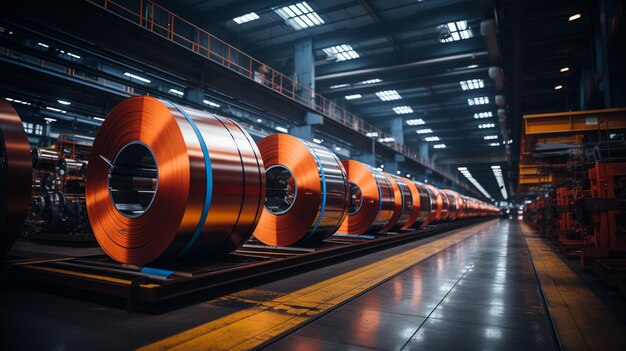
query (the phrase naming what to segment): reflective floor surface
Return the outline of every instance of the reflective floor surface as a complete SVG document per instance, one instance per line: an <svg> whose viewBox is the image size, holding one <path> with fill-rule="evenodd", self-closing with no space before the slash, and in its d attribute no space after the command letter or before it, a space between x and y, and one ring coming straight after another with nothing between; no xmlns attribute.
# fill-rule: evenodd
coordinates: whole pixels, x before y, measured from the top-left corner
<svg viewBox="0 0 626 351"><path fill-rule="evenodd" d="M346 304L319 318L266 347L267 350L416 350L555 350L556 345L523 234L516 221L495 221L485 230L421 263Z"/></svg>

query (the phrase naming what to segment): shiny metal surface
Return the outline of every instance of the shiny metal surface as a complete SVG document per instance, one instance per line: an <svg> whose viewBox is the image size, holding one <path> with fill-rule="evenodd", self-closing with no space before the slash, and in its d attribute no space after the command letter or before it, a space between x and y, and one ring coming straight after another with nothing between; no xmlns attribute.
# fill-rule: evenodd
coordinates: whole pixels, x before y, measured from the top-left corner
<svg viewBox="0 0 626 351"><path fill-rule="evenodd" d="M352 234L377 233L387 225L393 216L395 205L393 187L391 183L383 173L367 165L357 161L351 160L341 161L347 173L348 182L354 185L353 190L358 188L361 200L360 208L354 213L348 215L339 229L340 233Z"/></svg>
<svg viewBox="0 0 626 351"><path fill-rule="evenodd" d="M221 117L204 112L181 107L149 97L133 97L117 105L109 114L100 129L93 146L87 175L86 192L88 214L97 240L108 255L120 262L141 265L159 259L208 254L227 251L242 244L251 234L257 223L265 193L263 166L258 150L247 134L233 122ZM114 160L118 152L127 144L141 142L148 147L156 159L158 186L151 207L139 216L130 219L118 210L109 195L109 179L110 167L106 160Z"/></svg>
<svg viewBox="0 0 626 351"><path fill-rule="evenodd" d="M0 254L4 253L10 249L17 238L27 215L31 197L32 177L32 163L28 139L19 116L13 107L5 100L1 98L0 103Z"/></svg>
<svg viewBox="0 0 626 351"><path fill-rule="evenodd" d="M430 215L431 211L431 199L430 194L427 188L422 184L417 182L413 182L417 189L419 194L419 212L414 224L418 226L424 224L428 219Z"/></svg>
<svg viewBox="0 0 626 351"><path fill-rule="evenodd" d="M400 229L407 229L413 226L417 221L420 214L420 193L415 183L409 179L401 177L401 178L407 187L411 195L411 200L412 202L409 215L409 219L407 221Z"/></svg>
<svg viewBox="0 0 626 351"><path fill-rule="evenodd" d="M345 171L338 158L326 148L285 134L275 134L262 139L258 144L266 169L278 168L289 171L290 179L283 179L280 183L273 182L268 192L273 194L272 198L267 198L273 206L277 206L282 200L286 206L275 210L265 208L254 236L263 243L275 246L289 246L297 243L318 242L335 233L347 215L348 207L348 185Z"/></svg>
<svg viewBox="0 0 626 351"><path fill-rule="evenodd" d="M413 208L413 200L411 190L402 178L388 173L384 174L394 187L394 199L395 201L394 214L388 225L380 231L382 232L391 231L391 230L396 231L403 227L408 222L411 217Z"/></svg>
<svg viewBox="0 0 626 351"><path fill-rule="evenodd" d="M523 236L515 222L501 220L494 221L476 234L422 262L386 282L268 346L264 350L293 350L301 347L307 350L477 350L558 350L551 331L550 320L543 305L541 293Z"/></svg>
<svg viewBox="0 0 626 351"><path fill-rule="evenodd" d="M33 167L41 170L54 170L59 158L56 151L49 150L41 148L34 148L31 152Z"/></svg>
<svg viewBox="0 0 626 351"><path fill-rule="evenodd" d="M447 189L445 189L441 192L445 193L449 201L448 218L448 220L452 221L456 220L459 216L461 202L460 204L460 198L458 193L454 191Z"/></svg>

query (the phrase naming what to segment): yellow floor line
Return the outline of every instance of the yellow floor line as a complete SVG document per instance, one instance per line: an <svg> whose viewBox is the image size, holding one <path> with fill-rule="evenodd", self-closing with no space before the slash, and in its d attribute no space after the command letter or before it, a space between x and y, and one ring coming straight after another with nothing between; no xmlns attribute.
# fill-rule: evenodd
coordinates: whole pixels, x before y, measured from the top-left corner
<svg viewBox="0 0 626 351"><path fill-rule="evenodd" d="M523 223L522 227L535 269L537 273L550 315L554 323L562 345L565 350L624 350L626 346L626 327L607 307L575 274L557 255L544 240Z"/></svg>
<svg viewBox="0 0 626 351"><path fill-rule="evenodd" d="M253 306L172 336L138 349L142 351L165 350L246 350L254 348L292 329L314 317L344 302L358 294L413 266L423 260L477 233L494 222L481 223L435 241L420 246L402 253L284 295L278 295L253 289L220 298L218 302L238 301L252 304Z"/></svg>

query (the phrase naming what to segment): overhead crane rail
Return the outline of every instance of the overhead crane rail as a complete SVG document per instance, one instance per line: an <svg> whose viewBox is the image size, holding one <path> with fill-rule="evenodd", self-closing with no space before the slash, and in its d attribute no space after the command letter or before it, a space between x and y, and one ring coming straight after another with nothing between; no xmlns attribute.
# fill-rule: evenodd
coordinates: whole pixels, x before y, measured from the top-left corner
<svg viewBox="0 0 626 351"><path fill-rule="evenodd" d="M299 83L294 79L277 71L175 14L163 7L151 1L141 0L132 0L123 2L108 0L87 0L88 2L100 7L143 28L204 57L283 96L309 108L365 136L376 134L376 138L385 139L390 136L334 102ZM428 159L421 157L419 152L397 142L387 142L382 145L390 148L427 168L432 169L444 177L468 190L473 191L468 185L460 181L458 176L436 165Z"/></svg>

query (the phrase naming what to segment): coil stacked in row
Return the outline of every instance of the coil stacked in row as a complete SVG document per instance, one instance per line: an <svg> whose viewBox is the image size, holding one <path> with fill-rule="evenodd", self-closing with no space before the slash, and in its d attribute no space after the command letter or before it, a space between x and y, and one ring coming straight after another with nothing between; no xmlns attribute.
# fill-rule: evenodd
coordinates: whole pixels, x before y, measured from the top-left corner
<svg viewBox="0 0 626 351"><path fill-rule="evenodd" d="M27 215L31 196L32 168L28 138L24 130L20 117L13 107L2 98L0 104L0 230L0 254L7 252L13 245L19 234Z"/></svg>
<svg viewBox="0 0 626 351"><path fill-rule="evenodd" d="M157 260L195 256L207 256L215 253L231 251L246 241L255 229L262 211L265 194L265 172L258 148L250 136L236 123L226 118L148 97L133 97L122 102L111 111L102 125L93 146L87 177L86 190L88 215L96 238L106 253L117 261L140 265Z"/></svg>

